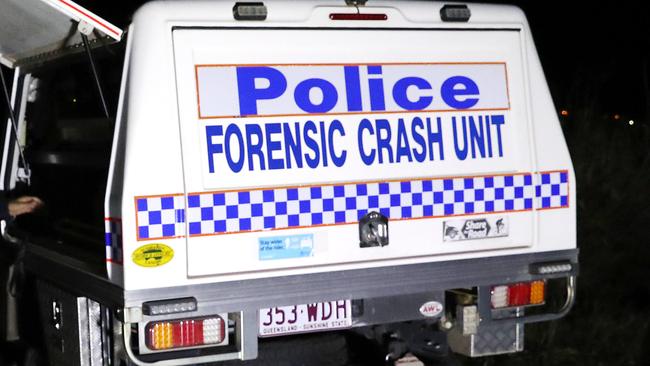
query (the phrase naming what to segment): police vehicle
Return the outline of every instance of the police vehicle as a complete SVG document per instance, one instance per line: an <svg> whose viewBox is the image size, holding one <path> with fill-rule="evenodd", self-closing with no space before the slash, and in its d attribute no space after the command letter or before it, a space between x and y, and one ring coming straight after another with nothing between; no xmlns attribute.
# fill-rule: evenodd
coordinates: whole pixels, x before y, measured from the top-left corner
<svg viewBox="0 0 650 366"><path fill-rule="evenodd" d="M337 0L240 2L203 0L150 2L139 8L125 32L70 0L2 1L0 60L15 72L9 95L13 112L2 130L2 190L29 190L45 200L48 212L18 219L4 227L4 249L17 252L8 271L10 287L22 287L22 297L5 293L5 338L23 339L36 346L51 365L184 365L257 359L259 347L276 337L337 330L360 335L384 347L385 361L394 362L410 352L424 361L454 352L473 357L522 351L525 323L555 320L567 314L574 300L577 271L575 173L524 13L514 6L414 1ZM40 327L19 328L14 319L25 319Z"/></svg>

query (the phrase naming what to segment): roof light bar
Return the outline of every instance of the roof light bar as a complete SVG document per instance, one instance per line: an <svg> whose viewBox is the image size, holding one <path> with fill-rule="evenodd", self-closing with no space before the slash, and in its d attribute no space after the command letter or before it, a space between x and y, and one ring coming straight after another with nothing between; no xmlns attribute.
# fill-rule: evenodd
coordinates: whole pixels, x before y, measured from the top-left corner
<svg viewBox="0 0 650 366"><path fill-rule="evenodd" d="M253 2L249 3L241 2L237 2L233 8L233 15L236 20L246 20L261 21L266 20L268 14L267 7L261 2Z"/></svg>
<svg viewBox="0 0 650 366"><path fill-rule="evenodd" d="M184 298L165 300L145 302L142 307L143 314L153 316L172 314L174 313L191 312L197 310L197 300L193 297L187 297L189 298Z"/></svg>
<svg viewBox="0 0 650 366"><path fill-rule="evenodd" d="M467 5L459 5L455 4L453 5L449 4L445 4L440 10L440 14L442 21L447 22L468 22L471 16L471 12Z"/></svg>

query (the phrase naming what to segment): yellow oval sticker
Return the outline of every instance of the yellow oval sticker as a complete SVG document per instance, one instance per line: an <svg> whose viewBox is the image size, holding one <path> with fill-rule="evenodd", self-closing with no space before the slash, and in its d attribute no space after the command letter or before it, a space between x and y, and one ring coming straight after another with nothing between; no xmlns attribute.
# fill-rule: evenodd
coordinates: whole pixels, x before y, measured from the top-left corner
<svg viewBox="0 0 650 366"><path fill-rule="evenodd" d="M133 252L132 257L133 262L144 267L156 267L161 266L171 261L174 255L174 250L165 244L157 243L143 245Z"/></svg>

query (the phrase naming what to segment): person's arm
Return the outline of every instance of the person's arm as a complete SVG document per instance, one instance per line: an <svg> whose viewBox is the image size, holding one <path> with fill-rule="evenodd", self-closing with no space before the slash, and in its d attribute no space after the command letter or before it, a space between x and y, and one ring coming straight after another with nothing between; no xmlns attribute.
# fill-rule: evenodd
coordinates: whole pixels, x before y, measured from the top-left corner
<svg viewBox="0 0 650 366"><path fill-rule="evenodd" d="M43 203L38 197L30 196L22 196L12 200L10 200L7 205L9 215L13 217L32 212L43 205Z"/></svg>
<svg viewBox="0 0 650 366"><path fill-rule="evenodd" d="M16 199L8 200L4 197L0 195L0 220L7 220L20 215L33 212L35 210L39 207L43 205L43 203L38 197L30 196L22 196Z"/></svg>

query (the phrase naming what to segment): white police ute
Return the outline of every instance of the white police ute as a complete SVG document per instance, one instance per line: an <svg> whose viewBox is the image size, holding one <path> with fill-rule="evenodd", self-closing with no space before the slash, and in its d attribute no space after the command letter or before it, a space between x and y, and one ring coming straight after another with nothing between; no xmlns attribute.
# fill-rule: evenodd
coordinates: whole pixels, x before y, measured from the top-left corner
<svg viewBox="0 0 650 366"><path fill-rule="evenodd" d="M424 361L454 352L473 357L522 351L525 323L555 320L565 315L573 304L577 271L575 181L571 160L524 13L514 6L414 1L152 1L139 8L125 33L71 1L29 0L35 6L1 5L21 16L47 22L50 32L24 32L31 41L3 36L0 46L2 63L15 69L12 98L15 114L5 127L1 178L4 190L29 186L49 204L52 215L73 208L85 225L65 223L76 239L45 245L59 234L18 235L28 229L8 225L5 236L26 247L23 264L35 280L47 355L52 365L185 365L258 358L258 346L274 337L344 329L379 343L389 363L410 353ZM66 202L59 210L46 187L75 170L69 188L82 177L89 182L74 189L92 199L105 193L104 207ZM81 117L83 124L52 115L69 103L81 103L94 93L103 96L104 119ZM47 73L83 50L91 63L71 69L86 76L83 93ZM124 53L119 98L109 90L117 61L103 61L102 48L113 47ZM46 118L54 119L60 142L55 152L39 129L50 128ZM73 146L84 153L69 161L59 151ZM106 146L105 160L93 164L91 150ZM104 246L76 244L81 238L104 240ZM102 225L105 234L78 229ZM13 34L23 31L24 25L12 22ZM109 131L94 141L90 131ZM99 177L97 188L89 189L95 176ZM50 108L41 100L54 98Z"/></svg>

